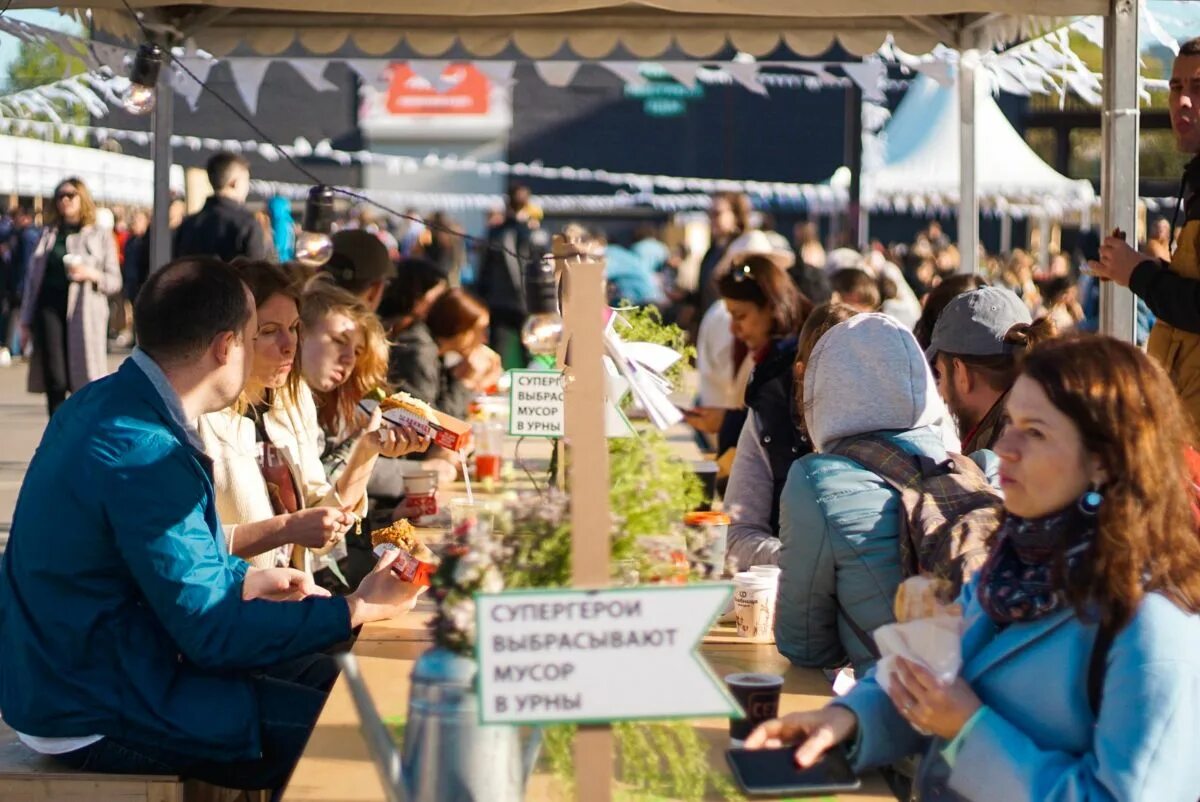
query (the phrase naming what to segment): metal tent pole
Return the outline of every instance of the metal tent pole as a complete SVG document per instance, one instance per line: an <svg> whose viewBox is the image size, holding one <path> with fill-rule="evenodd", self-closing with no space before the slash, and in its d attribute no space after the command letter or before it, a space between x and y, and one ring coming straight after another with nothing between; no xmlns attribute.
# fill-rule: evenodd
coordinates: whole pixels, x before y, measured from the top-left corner
<svg viewBox="0 0 1200 802"><path fill-rule="evenodd" d="M975 119L976 99L976 73L979 57L978 51L972 49L962 51L959 61L958 73L960 136L960 197L958 215L958 246L960 254L959 272L969 274L978 271L979 217L976 164L977 154L977 143Z"/></svg>
<svg viewBox="0 0 1200 802"><path fill-rule="evenodd" d="M845 137L844 144L845 162L851 172L851 181L849 191L849 204L846 214L846 247L862 249L866 243L861 212L861 179L863 152L863 131L862 118L863 94L860 87L853 82L846 88L845 105Z"/></svg>
<svg viewBox="0 0 1200 802"><path fill-rule="evenodd" d="M1103 144L1101 190L1103 205L1103 237L1119 228L1129 237L1131 245L1136 245L1137 227L1139 107L1138 94L1138 0L1110 0L1109 13L1104 20L1102 140ZM1100 305L1100 332L1130 342L1136 339L1136 303L1132 291L1107 281L1102 283Z"/></svg>
<svg viewBox="0 0 1200 802"><path fill-rule="evenodd" d="M150 270L156 270L169 262L172 255L172 237L169 225L169 212L171 200L170 187L170 175L172 159L171 138L173 131L174 93L171 80L174 72L168 63L160 72L157 85L157 96L152 118L153 139L152 156L154 166L153 181L153 200L150 242ZM171 42L162 42L164 48L170 48Z"/></svg>

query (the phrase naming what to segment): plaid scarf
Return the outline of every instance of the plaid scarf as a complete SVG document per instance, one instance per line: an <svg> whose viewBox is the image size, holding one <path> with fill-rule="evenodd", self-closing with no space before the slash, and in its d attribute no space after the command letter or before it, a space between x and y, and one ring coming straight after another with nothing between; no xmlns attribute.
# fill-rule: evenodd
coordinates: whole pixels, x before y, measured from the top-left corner
<svg viewBox="0 0 1200 802"><path fill-rule="evenodd" d="M1006 518L998 535L998 542L981 570L978 589L981 606L993 621L1001 625L1035 620L1055 612L1066 605L1065 577L1073 571L1092 542L1096 531L1096 517L1087 515L1073 505L1065 511L1038 519L1026 519L1011 515ZM1064 570L1060 570L1054 555L1066 546Z"/></svg>

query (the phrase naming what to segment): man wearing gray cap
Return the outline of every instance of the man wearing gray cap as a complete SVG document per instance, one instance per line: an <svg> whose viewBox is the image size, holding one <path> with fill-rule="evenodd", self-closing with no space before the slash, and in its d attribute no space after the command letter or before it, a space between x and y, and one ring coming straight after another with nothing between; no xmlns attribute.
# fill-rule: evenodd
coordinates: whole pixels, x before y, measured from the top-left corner
<svg viewBox="0 0 1200 802"><path fill-rule="evenodd" d="M1002 432L1006 398L1019 373L1021 358L1026 350L1055 334L1054 324L1046 317L1034 322L1028 309L1018 296L1009 290L997 287L983 287L958 296L946 306L936 323L926 356L937 379L938 390L957 423L962 442L961 454L991 448Z"/></svg>

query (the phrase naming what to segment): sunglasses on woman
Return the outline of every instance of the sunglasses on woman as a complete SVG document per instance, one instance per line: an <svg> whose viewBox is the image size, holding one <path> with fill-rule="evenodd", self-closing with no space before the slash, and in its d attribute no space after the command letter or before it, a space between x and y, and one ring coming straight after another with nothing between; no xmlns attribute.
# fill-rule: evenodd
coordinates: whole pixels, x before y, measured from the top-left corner
<svg viewBox="0 0 1200 802"><path fill-rule="evenodd" d="M65 192L61 192L56 194L55 199L57 201L61 201L65 199L74 199L78 197L78 193L73 191L67 191Z"/></svg>

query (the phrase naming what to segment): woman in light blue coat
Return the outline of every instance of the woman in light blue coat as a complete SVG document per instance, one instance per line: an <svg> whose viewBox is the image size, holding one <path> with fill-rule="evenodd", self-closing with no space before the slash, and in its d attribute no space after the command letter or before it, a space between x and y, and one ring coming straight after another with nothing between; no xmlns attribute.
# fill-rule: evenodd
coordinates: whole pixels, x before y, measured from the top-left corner
<svg viewBox="0 0 1200 802"><path fill-rule="evenodd" d="M888 695L872 675L825 709L767 722L747 740L751 748L801 741L796 762L807 767L835 744L844 743L857 770L886 764L908 754L924 753L917 779L922 798L989 802L1115 800L1122 802L1194 802L1200 795L1200 763L1195 754L1200 717L1200 546L1182 445L1192 439L1185 415L1166 375L1136 348L1104 337L1046 343L1031 354L1008 401L1009 426L997 444L1008 516L975 580L964 591L965 626L960 677L943 686L919 663L900 660Z"/></svg>

